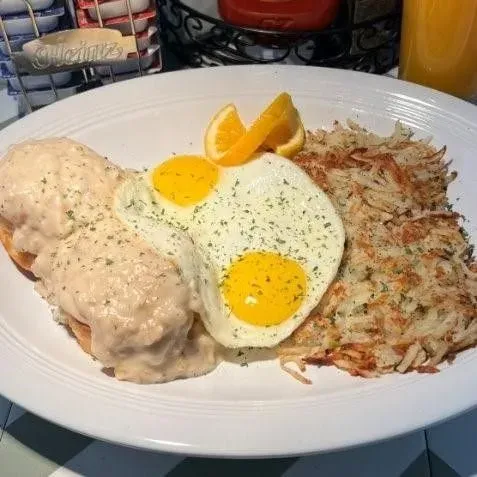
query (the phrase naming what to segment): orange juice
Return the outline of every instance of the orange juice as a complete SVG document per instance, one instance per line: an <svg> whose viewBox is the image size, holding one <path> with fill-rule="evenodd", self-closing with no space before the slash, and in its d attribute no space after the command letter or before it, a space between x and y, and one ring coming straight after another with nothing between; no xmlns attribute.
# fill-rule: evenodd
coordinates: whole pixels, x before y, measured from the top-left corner
<svg viewBox="0 0 477 477"><path fill-rule="evenodd" d="M404 0L399 77L406 80L428 86L467 99L477 95L477 0Z"/></svg>

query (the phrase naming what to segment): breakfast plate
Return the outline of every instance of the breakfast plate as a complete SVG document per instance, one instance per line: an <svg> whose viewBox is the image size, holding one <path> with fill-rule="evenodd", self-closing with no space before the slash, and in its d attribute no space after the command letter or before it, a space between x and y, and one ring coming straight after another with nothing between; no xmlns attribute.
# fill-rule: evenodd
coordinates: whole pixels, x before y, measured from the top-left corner
<svg viewBox="0 0 477 477"><path fill-rule="evenodd" d="M477 352L472 349L460 353L452 364L442 364L436 374L392 374L370 379L353 377L333 367L308 367L306 374L313 384L305 385L282 371L275 359L264 353L250 353L246 359L230 359L205 376L162 384L142 385L116 380L101 371L101 366L80 350L66 331L52 320L48 305L34 292L33 286L0 250L0 393L39 416L81 433L130 446L193 455L239 457L272 457L331 451L398 436L452 417L477 405ZM475 158L477 147L477 108L440 92L388 78L347 71L289 66L239 66L169 73L119 83L69 98L22 119L0 132L0 157L10 145L27 139L65 136L80 141L117 164L139 170L156 165L174 153L201 153L204 127L218 108L233 101L248 122L270 98L280 91L289 91L307 129L331 127L334 121L354 120L378 134L389 134L398 119L415 131L417 138L431 137L436 147L446 145L452 168L460 173L448 191L455 208L466 217L465 227L474 243L477 236L477 169Z"/></svg>

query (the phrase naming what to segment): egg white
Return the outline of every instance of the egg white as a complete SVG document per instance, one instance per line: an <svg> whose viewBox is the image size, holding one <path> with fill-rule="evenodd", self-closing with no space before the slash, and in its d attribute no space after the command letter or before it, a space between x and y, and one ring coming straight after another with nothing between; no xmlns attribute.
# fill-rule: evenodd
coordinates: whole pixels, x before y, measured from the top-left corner
<svg viewBox="0 0 477 477"><path fill-rule="evenodd" d="M342 257L345 238L343 224L327 195L313 183L307 174L289 160L277 155L266 153L241 166L220 169L218 183L204 200L192 206L181 207L162 197L153 187L151 173L140 174L126 181L116 195L116 213L129 227L133 228L160 253L169 255L177 264L184 278L196 292L202 303L201 317L207 330L220 343L227 347L273 347L290 335L306 318L317 305L336 274ZM295 260L301 265L307 276L307 290L300 307L291 317L278 325L256 326L245 322L234 316L224 299L219 288L229 264L249 251L263 251L274 252Z"/></svg>

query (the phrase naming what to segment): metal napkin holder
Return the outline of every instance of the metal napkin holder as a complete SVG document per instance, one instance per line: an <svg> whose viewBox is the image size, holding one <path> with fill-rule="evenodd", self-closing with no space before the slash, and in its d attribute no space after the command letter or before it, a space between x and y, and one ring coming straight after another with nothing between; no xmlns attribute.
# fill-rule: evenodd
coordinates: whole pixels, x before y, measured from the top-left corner
<svg viewBox="0 0 477 477"><path fill-rule="evenodd" d="M11 60L14 73L18 79L21 92L25 101L28 112L32 112L33 108L29 99L27 90L22 79L22 73L28 73L32 75L48 75L50 88L58 101L58 92L53 79L52 74L66 71L81 70L86 84L90 82L94 76L94 67L107 65L112 83L116 81L115 75L111 65L125 60L133 54L137 59L138 72L141 77L144 73L141 63L133 15L130 0L126 0L127 12L131 29L131 35L124 36L117 30L105 28L101 14L98 0L93 0L98 20L99 28L69 29L43 35L40 34L35 14L29 0L22 0L25 4L30 19L32 23L35 39L24 44L21 51L13 51L9 37L6 32L4 20L0 14L0 35L4 40L7 52ZM159 49L159 58L162 66L161 53Z"/></svg>

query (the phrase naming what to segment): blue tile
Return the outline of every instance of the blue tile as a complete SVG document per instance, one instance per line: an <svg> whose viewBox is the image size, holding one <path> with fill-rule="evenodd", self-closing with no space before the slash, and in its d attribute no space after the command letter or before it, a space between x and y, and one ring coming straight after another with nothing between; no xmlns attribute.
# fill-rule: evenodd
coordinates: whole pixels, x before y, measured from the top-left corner
<svg viewBox="0 0 477 477"><path fill-rule="evenodd" d="M3 430L5 427L10 410L12 406L11 402L4 398L5 397L0 396L0 439L3 434Z"/></svg>
<svg viewBox="0 0 477 477"><path fill-rule="evenodd" d="M477 476L477 454L476 450L477 436L477 409L443 424L433 427L427 431L428 443L431 458L431 465L434 459L436 465L431 467L434 469L433 477L447 477L448 475ZM456 474L451 474L453 470Z"/></svg>

